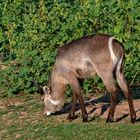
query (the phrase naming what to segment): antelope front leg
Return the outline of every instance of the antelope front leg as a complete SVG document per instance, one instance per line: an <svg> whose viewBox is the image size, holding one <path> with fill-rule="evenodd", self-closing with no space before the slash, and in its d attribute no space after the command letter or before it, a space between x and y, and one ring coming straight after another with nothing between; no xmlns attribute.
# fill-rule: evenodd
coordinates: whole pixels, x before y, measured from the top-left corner
<svg viewBox="0 0 140 140"><path fill-rule="evenodd" d="M79 83L75 76L71 76L71 79L70 84L72 88L74 93L75 93L75 97L78 99L80 106L82 114L83 122L87 122L88 121L87 117L88 119L88 115L84 104L84 100L82 95L82 91L80 87ZM72 112L75 108L75 104L74 101L72 107L73 107L72 110L73 108Z"/></svg>
<svg viewBox="0 0 140 140"><path fill-rule="evenodd" d="M70 122L71 121L75 119L77 117L75 116L76 104L77 98L74 92L73 91L72 104L71 109L69 114L67 118Z"/></svg>
<svg viewBox="0 0 140 140"><path fill-rule="evenodd" d="M83 97L81 92L79 93L77 93L77 97L80 105L82 114L83 122L88 122L88 116L85 106Z"/></svg>

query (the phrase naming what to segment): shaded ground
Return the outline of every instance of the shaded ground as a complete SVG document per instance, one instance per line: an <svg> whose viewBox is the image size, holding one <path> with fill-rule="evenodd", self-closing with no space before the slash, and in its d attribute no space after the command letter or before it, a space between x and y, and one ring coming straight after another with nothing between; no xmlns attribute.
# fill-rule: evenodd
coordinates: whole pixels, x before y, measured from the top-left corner
<svg viewBox="0 0 140 140"><path fill-rule="evenodd" d="M33 112L37 110L38 109L38 114L43 116L43 101L41 100L39 95L35 95L21 96L20 95L13 98L4 100L4 97L1 101L0 99L0 109L3 110L9 109L13 108L13 112L15 108L19 110L19 118L21 118L27 115L28 113L28 109L29 109L33 107L33 104L38 107L33 109L32 110ZM100 117L101 118L106 119L110 105L110 99L109 94L97 97L93 94L91 94L89 93L87 98L87 96L83 97L85 98L85 103L87 111L89 115L89 117L94 118ZM115 111L115 115L114 117L117 122L126 119L124 118L129 118L129 108L128 103L125 99L124 95L121 92L118 96L118 104ZM140 119L140 94L139 90L135 90L135 93L133 93L133 99L136 113L138 122ZM66 118L71 108L71 101L67 101L70 103L66 103L61 111L60 111L54 115L53 116L61 120L61 118ZM77 116L81 117L81 112L79 104L77 102L77 107L76 112ZM29 107L30 102L34 103L32 104ZM27 111L25 108L28 106L28 107ZM22 110L19 108L23 108ZM26 105L28 105L27 106L23 106ZM40 108L38 108L39 107L40 105ZM29 99L30 101L29 103Z"/></svg>
<svg viewBox="0 0 140 140"><path fill-rule="evenodd" d="M104 119L108 118L107 117L110 105L110 98L108 94L102 96L96 97L96 96L91 94L85 102L87 111L89 115L89 118L93 119L94 118L100 117ZM128 119L126 118L130 118L129 108L128 103L125 99L124 95L121 92L118 96L118 102L119 102L116 108L114 118L116 122L122 121ZM137 117L137 121L140 121L140 94L139 90L136 90L134 94L133 92L133 97L134 105ZM66 104L63 109L57 114L59 115L65 115L63 114L68 113L71 107L71 104ZM76 113L77 115L80 114L80 107L78 103L77 104L77 109Z"/></svg>
<svg viewBox="0 0 140 140"><path fill-rule="evenodd" d="M105 119L107 118L109 107L109 103L97 103L93 105L87 105L87 107L86 107L88 112L90 113L90 116L94 116L98 117L100 116ZM125 118L129 117L129 107L127 102L125 101L123 101L119 103L116 108L114 117L115 121L118 121L116 122L123 120ZM134 100L134 104L137 117L137 121L138 120L140 119L140 100L138 99L136 100Z"/></svg>

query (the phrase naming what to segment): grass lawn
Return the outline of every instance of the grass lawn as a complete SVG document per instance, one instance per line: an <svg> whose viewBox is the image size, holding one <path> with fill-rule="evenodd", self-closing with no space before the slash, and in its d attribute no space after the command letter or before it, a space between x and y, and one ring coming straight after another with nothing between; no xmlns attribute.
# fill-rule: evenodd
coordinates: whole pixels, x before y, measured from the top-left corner
<svg viewBox="0 0 140 140"><path fill-rule="evenodd" d="M0 140L13 140L17 139L22 140L97 140L140 140L140 122L136 122L134 125L129 122L129 118L125 120L121 121L117 123L107 124L106 125L105 120L100 117L88 123L83 123L82 120L81 116L79 114L78 118L71 122L66 121L67 114L60 115L48 117L43 116L43 105L41 100L40 99L39 95L30 95L22 96L24 95L20 95L13 98L1 98L0 101Z"/></svg>

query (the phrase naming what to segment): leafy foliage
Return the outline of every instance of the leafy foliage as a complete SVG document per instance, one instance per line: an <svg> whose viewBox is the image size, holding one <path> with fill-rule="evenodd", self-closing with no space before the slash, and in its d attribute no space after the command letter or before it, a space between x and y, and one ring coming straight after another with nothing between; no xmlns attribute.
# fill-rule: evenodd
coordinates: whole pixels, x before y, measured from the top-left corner
<svg viewBox="0 0 140 140"><path fill-rule="evenodd" d="M1 88L5 96L17 93L20 91L29 92L35 92L37 89L33 86L32 82L33 79L37 81L41 84L47 81L52 68L57 51L57 48L61 46L65 43L73 40L85 35L97 33L105 33L110 34L114 36L124 44L126 51L126 61L125 66L126 76L129 81L133 86L140 85L140 24L140 5L139 0L121 0L117 1L105 0L77 0L73 1L63 0L52 0L48 1L42 0L4 0L0 2L0 44L1 46L0 51L3 57L3 63L9 67L5 70L1 70L0 77L1 77L0 82ZM83 86L86 91L90 90L92 89L93 81L100 90L103 86L101 81L98 77L93 80L86 80Z"/></svg>

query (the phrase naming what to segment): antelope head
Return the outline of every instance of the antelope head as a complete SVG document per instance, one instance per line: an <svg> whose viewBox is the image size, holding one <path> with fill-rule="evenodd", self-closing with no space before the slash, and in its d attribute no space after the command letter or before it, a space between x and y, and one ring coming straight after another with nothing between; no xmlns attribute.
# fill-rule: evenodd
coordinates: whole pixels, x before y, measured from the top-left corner
<svg viewBox="0 0 140 140"><path fill-rule="evenodd" d="M47 86L43 86L42 88L44 93L44 115L48 116L60 110L62 106L61 107L61 102L60 101L53 98L51 92L52 94L51 88Z"/></svg>

